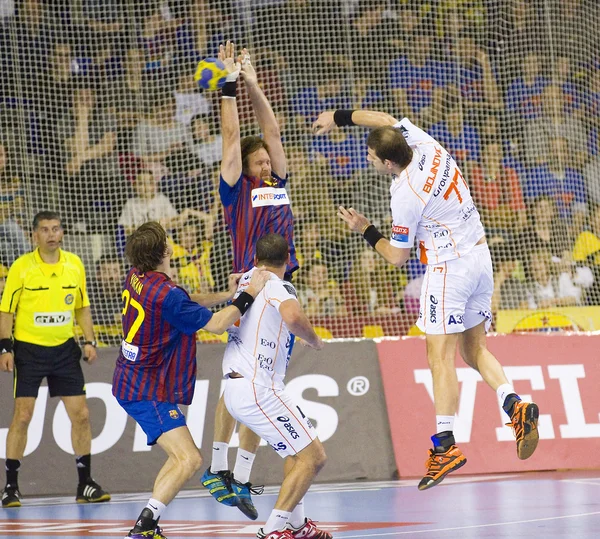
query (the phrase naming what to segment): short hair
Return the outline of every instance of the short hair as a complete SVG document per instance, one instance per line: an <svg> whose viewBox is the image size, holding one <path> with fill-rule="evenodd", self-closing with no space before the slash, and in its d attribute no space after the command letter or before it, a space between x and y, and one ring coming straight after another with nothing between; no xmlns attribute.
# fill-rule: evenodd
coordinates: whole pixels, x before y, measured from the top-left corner
<svg viewBox="0 0 600 539"><path fill-rule="evenodd" d="M122 267L123 262L121 258L117 253L113 252L109 252L102 254L96 263L96 272L98 273L103 265L112 264L119 264L120 267Z"/></svg>
<svg viewBox="0 0 600 539"><path fill-rule="evenodd" d="M398 129L391 126L385 126L372 129L367 138L367 146L375 151L376 156L383 161L388 160L393 162L403 168L407 167L411 161L413 156L413 151L408 144L405 139L401 129Z"/></svg>
<svg viewBox="0 0 600 539"><path fill-rule="evenodd" d="M247 170L249 156L262 148L269 152L268 146L265 141L261 138L257 136L248 136L241 139L242 170Z"/></svg>
<svg viewBox="0 0 600 539"><path fill-rule="evenodd" d="M265 264L274 267L280 267L288 263L289 245L286 239L278 234L272 233L264 236L259 239L256 245L256 259L257 265Z"/></svg>
<svg viewBox="0 0 600 539"><path fill-rule="evenodd" d="M167 238L166 231L158 222L150 221L142 225L138 228L127 238L125 248L125 254L127 258L133 266L143 273L154 270L158 267L164 258L167 247Z"/></svg>
<svg viewBox="0 0 600 539"><path fill-rule="evenodd" d="M33 222L33 230L35 230L39 227L40 221L45 220L55 220L59 221L61 228L62 226L62 219L59 213L54 211L44 210L46 211L41 211L37 213L34 217Z"/></svg>

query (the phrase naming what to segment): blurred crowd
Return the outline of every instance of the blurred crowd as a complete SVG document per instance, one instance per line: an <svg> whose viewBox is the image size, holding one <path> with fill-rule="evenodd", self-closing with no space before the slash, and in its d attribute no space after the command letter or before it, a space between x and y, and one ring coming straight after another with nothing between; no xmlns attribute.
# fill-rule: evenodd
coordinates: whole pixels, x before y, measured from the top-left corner
<svg viewBox="0 0 600 539"><path fill-rule="evenodd" d="M259 79L279 119L289 163L290 189L301 270L295 279L308 314L317 317L343 317L360 320L370 316L416 316L423 268L415 258L402 270L387 266L358 236L350 236L335 216L337 205L351 206L367 215L383 232L390 227L388 180L367 169L364 131L338 130L317 138L309 127L320 111L335 108L375 108L409 118L441 142L461 166L484 222L495 265L494 310L600 304L600 49L598 42L600 11L597 0L213 0L150 0L144 3L113 0L0 0L0 276L18 256L30 250L29 217L41 209L57 209L64 217L67 237L107 236L88 271L96 324L110 325L119 320L121 286L126 264L122 254L125 235L148 219L158 220L168 229L174 244L174 279L191 293L223 289L231 266L231 248L217 193L221 145L217 92L202 92L192 79L198 59L214 55L226 38L251 49ZM243 135L258 133L243 89L238 98Z"/></svg>

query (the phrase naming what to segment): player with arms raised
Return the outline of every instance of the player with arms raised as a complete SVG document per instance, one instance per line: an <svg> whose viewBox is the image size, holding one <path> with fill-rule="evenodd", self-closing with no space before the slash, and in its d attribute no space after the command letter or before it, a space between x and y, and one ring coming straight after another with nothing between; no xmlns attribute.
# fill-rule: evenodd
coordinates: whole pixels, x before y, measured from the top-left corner
<svg viewBox="0 0 600 539"><path fill-rule="evenodd" d="M461 172L451 155L434 139L405 118L399 121L387 113L364 110L339 110L322 112L312 126L315 134L323 134L338 126L357 125L372 128L367 139L368 152L367 159L378 172L392 177L391 194L392 227L390 240L386 239L366 217L353 209L339 208L338 216L355 232L360 232L368 243L387 261L399 267L405 264L417 239L421 262L428 265L422 287L417 325L426 335L427 354L432 376L437 429L432 437L433 447L426 465L427 471L417 487L422 490L436 486L447 474L466 464L466 458L456 446L453 431L459 398L459 386L455 368L455 356L457 343L465 363L478 371L489 386L496 391L501 405L510 418L516 437L518 458L529 458L537 446L539 436L537 426L539 411L536 404L523 402L508 381L500 364L486 347L486 332L491 322L491 299L493 291L493 276L491 258L480 217Z"/></svg>

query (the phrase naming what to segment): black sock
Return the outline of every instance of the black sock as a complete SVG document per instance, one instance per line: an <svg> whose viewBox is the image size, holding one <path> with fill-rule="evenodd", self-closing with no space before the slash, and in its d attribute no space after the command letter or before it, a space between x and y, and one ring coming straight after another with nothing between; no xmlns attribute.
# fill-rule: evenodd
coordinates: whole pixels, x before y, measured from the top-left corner
<svg viewBox="0 0 600 539"><path fill-rule="evenodd" d="M79 478L79 484L87 484L91 479L91 453L86 455L76 457L76 461Z"/></svg>
<svg viewBox="0 0 600 539"><path fill-rule="evenodd" d="M134 527L133 531L137 533L138 532L148 531L151 530L155 530L158 522L158 520L154 520L152 511L146 507L142 511L139 516Z"/></svg>
<svg viewBox="0 0 600 539"><path fill-rule="evenodd" d="M502 405L503 409L508 415L511 419L514 412L514 406L516 403L521 401L520 397L514 393L509 393L505 398L503 406Z"/></svg>
<svg viewBox="0 0 600 539"><path fill-rule="evenodd" d="M434 451L437 453L443 453L447 451L451 446L455 445L455 439L452 431L442 431L444 432L437 433L431 437L434 447Z"/></svg>
<svg viewBox="0 0 600 539"><path fill-rule="evenodd" d="M21 461L16 459L5 459L6 479L6 485L9 486L18 487L18 472L20 468Z"/></svg>

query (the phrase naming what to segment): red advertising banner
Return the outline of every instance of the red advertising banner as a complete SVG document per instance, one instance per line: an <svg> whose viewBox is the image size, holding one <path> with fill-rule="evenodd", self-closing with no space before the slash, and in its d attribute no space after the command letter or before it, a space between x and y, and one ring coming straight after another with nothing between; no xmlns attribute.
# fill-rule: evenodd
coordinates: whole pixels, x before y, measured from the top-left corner
<svg viewBox="0 0 600 539"><path fill-rule="evenodd" d="M492 336L488 340L489 348L503 365L507 376L523 399L536 401L540 409L540 442L537 450L531 458L525 461L518 460L512 429L503 425L509 420L500 407L495 392L485 383L477 372L467 366L458 355L456 363L460 388L459 408L455 425L455 439L468 461L456 474L471 474L539 470L600 468L600 378L599 335L552 335L514 334ZM423 475L427 451L432 446L429 437L436 431L431 377L426 358L424 337L405 338L383 341L377 344L394 450L400 477L417 477Z"/></svg>

